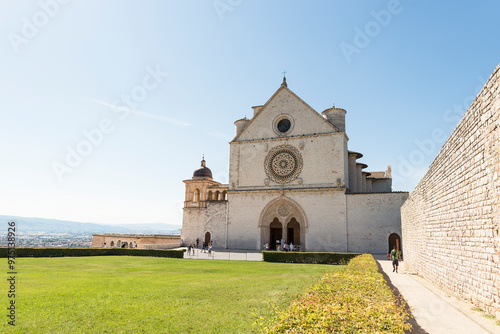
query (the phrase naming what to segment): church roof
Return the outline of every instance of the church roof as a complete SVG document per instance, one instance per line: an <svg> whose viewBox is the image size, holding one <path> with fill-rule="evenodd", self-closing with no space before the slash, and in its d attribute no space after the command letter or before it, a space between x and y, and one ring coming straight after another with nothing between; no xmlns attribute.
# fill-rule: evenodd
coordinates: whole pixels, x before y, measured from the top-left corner
<svg viewBox="0 0 500 334"><path fill-rule="evenodd" d="M349 154L356 154L356 159L358 159L362 157L363 157L363 153L362 155L361 153L349 150L348 153Z"/></svg>
<svg viewBox="0 0 500 334"><path fill-rule="evenodd" d="M206 162L203 157L201 162L201 166L195 170L193 174L193 178L208 178L212 179L212 174L211 170L207 167L206 166Z"/></svg>
<svg viewBox="0 0 500 334"><path fill-rule="evenodd" d="M287 87L286 78L284 78L283 82L280 87L263 106L258 106L258 111L249 121L245 128L240 132L233 138L232 142L236 141L255 120L266 108L275 97L283 90L287 91L299 101L315 114L320 121L325 123L331 128L335 129L336 131L341 132L338 128L323 117L315 110L308 104Z"/></svg>

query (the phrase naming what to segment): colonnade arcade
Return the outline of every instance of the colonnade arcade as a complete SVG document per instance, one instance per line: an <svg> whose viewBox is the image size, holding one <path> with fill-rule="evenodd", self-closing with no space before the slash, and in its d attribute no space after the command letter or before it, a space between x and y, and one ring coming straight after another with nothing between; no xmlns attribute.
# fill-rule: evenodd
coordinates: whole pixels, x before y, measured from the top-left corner
<svg viewBox="0 0 500 334"><path fill-rule="evenodd" d="M201 190L200 192L200 188L195 188L190 199L194 202L207 201L223 201L227 200L227 190L221 190L223 191L215 190L210 190L206 191L203 195Z"/></svg>
<svg viewBox="0 0 500 334"><path fill-rule="evenodd" d="M305 250L305 233L307 226L307 220L303 211L297 203L286 197L281 197L269 203L262 211L259 224L261 237L261 245L263 246L269 242L270 249L274 249L283 242L288 244L293 243L296 249Z"/></svg>

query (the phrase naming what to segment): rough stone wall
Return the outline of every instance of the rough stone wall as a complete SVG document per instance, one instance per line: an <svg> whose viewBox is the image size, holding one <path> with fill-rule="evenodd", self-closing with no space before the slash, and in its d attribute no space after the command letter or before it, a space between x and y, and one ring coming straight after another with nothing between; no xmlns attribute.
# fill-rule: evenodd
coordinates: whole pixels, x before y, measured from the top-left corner
<svg viewBox="0 0 500 334"><path fill-rule="evenodd" d="M92 247L103 247L103 244L106 243L106 247L111 248L119 247L118 242L122 243L126 242L128 244L126 248L131 248L130 243L136 242L139 249L152 248L164 249L171 248L175 248L180 246L181 235L156 235L112 234L97 234L93 236ZM113 246L110 245L113 241Z"/></svg>
<svg viewBox="0 0 500 334"><path fill-rule="evenodd" d="M205 232L210 232L214 250L216 249L226 248L226 222L228 201L216 201L212 202L207 202L207 208L194 209L192 208L184 208L183 217L183 226L181 234L185 244L190 244L195 243L198 237L201 243L205 241Z"/></svg>
<svg viewBox="0 0 500 334"><path fill-rule="evenodd" d="M268 179L265 170L266 157L273 148L284 145L292 146L300 153L303 163L301 172L297 179L287 183L287 187L302 188L308 187L343 186L347 178L347 156L345 148L347 141L343 133L331 133L289 138L278 138L270 140L258 140L243 142L232 142L230 149L230 175L229 186L231 190L256 188L265 189L279 189L283 186Z"/></svg>
<svg viewBox="0 0 500 334"><path fill-rule="evenodd" d="M304 211L307 221L307 228L304 221L297 217L302 229L305 229L304 239L301 240L301 250L308 251L346 251L345 226L345 194L341 191L332 189L316 191L301 190L284 191L283 195L293 201ZM279 192L273 191L257 192L229 192L228 228L228 247L243 249L262 249L260 221L261 214L268 204L282 197Z"/></svg>
<svg viewBox="0 0 500 334"><path fill-rule="evenodd" d="M382 253L386 254L389 250L389 236L393 233L397 233L401 238L401 221L400 210L401 206L408 197L408 192L396 192L392 193L380 193L350 194L346 194L347 206L348 250L351 252L361 252ZM404 239L402 245L404 250Z"/></svg>
<svg viewBox="0 0 500 334"><path fill-rule="evenodd" d="M500 318L500 242L499 237L500 215L499 211L500 197L500 66L498 66L445 144L424 176L401 209L405 264L409 270L425 277L430 281Z"/></svg>

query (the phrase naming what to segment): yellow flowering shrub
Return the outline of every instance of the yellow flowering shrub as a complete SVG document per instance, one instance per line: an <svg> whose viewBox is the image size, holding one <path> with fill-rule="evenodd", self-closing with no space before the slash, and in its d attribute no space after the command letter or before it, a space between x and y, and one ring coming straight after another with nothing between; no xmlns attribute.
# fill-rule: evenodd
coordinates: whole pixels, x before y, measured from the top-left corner
<svg viewBox="0 0 500 334"><path fill-rule="evenodd" d="M325 274L320 281L303 294L293 301L288 309L278 309L274 307L270 318L262 317L257 321L263 333L402 333L412 327L408 322L410 316L403 299L394 295L379 271L376 262L370 254L365 254L356 257L349 262L347 268Z"/></svg>

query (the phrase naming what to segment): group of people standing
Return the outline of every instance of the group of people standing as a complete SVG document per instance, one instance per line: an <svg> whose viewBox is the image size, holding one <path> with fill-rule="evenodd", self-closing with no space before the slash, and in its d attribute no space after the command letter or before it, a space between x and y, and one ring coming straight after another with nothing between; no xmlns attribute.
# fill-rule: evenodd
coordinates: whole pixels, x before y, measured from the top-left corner
<svg viewBox="0 0 500 334"><path fill-rule="evenodd" d="M281 247L279 243L277 243L276 248L277 251L285 251L283 252L294 251L295 249L295 247L291 241L288 245L287 243L283 241L283 247ZM266 243L264 246L264 247L266 251L269 251L271 246L270 243Z"/></svg>
<svg viewBox="0 0 500 334"><path fill-rule="evenodd" d="M211 254L213 244L212 240L208 243L205 242L201 244L201 253L208 253L208 256L212 255ZM190 244L187 247L187 252L188 256L195 255L195 250L196 248L200 248L200 246L199 237L196 241L196 243Z"/></svg>
<svg viewBox="0 0 500 334"><path fill-rule="evenodd" d="M130 242L131 243L125 242L121 242L121 246L117 241L116 247L121 248L137 248L137 244L135 240L132 242L134 243ZM105 241L102 245L102 248L107 248L108 246L106 242ZM111 246L111 247L115 247L112 241Z"/></svg>

